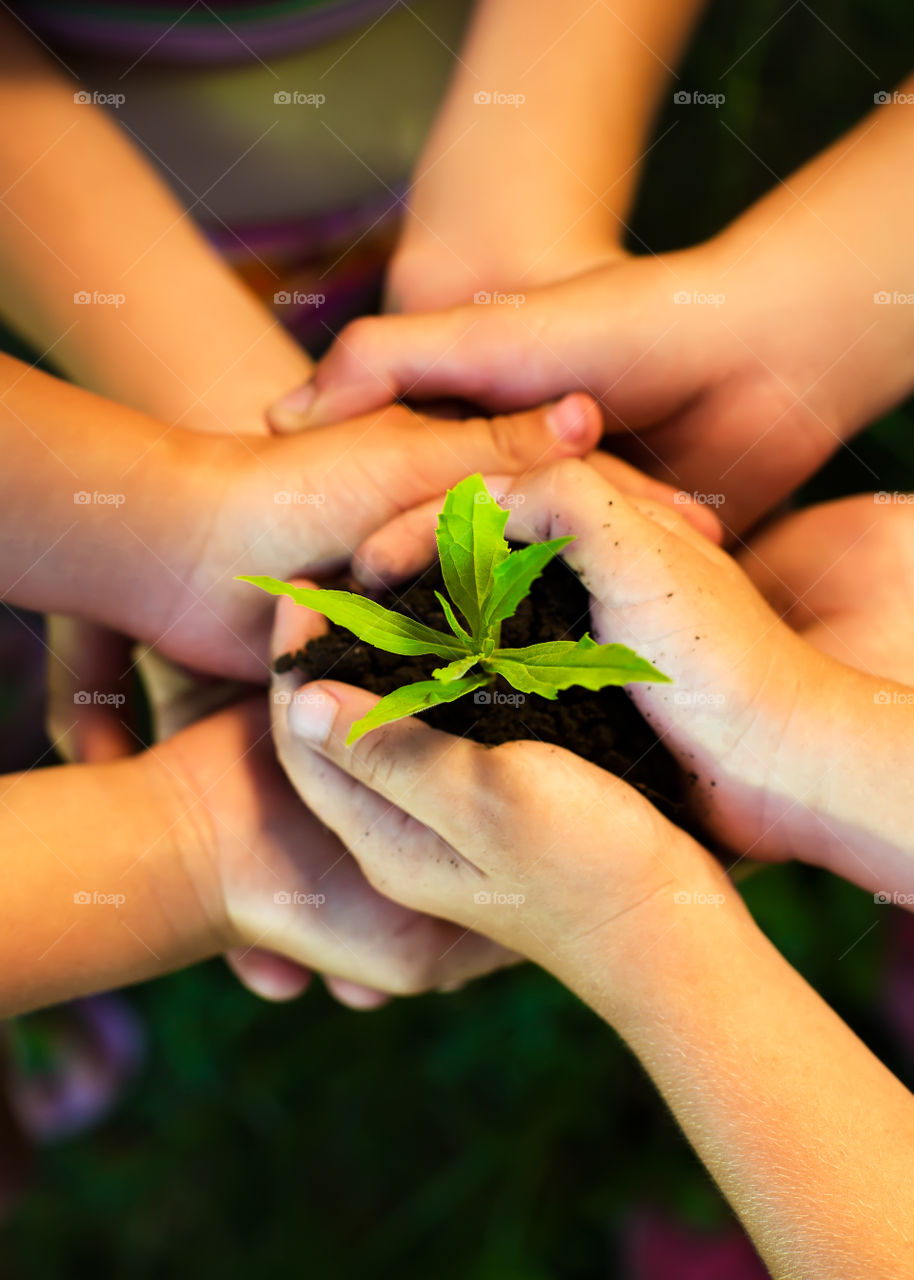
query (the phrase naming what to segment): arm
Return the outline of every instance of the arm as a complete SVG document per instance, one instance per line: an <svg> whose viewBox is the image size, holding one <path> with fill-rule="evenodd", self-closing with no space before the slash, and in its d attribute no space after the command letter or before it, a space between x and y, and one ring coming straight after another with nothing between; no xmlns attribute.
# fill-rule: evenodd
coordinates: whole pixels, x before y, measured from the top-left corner
<svg viewBox="0 0 914 1280"><path fill-rule="evenodd" d="M677 509L659 505L651 495L628 497L595 468L606 465L596 456L591 466L569 461L516 482L507 490L508 535L531 543L569 535L575 540L561 553L591 593L591 631L597 642L629 644L672 679L672 685L634 685L630 695L690 778L689 801L695 815L737 855L773 859L796 857L828 868L875 892L914 893L914 845L910 821L910 744L914 726L914 692L897 680L847 666L797 634L773 610L734 559L689 525ZM368 540L357 555L361 573L375 581L413 575L431 558L430 531L410 528L410 514ZM811 581L823 580L843 552L820 544L818 568L806 570ZM896 593L902 588L903 545L892 539ZM756 579L764 581L765 540L754 559ZM856 571L869 586L875 570L858 562Z"/></svg>
<svg viewBox="0 0 914 1280"><path fill-rule="evenodd" d="M401 407L323 431L243 440L169 427L7 358L0 358L0 431L5 463L0 473L0 591L13 603L43 611L58 609L111 627L157 646L165 655L212 674L262 681L266 673L271 608L233 575L261 571L284 577L304 569L319 573L347 563L356 544L400 511L434 496L473 470L515 473L541 461L592 449L599 429L595 408L587 397L570 397L550 409L509 419L427 422Z"/></svg>
<svg viewBox="0 0 914 1280"><path fill-rule="evenodd" d="M79 85L47 58L16 21L5 15L0 22L0 117L7 122L0 138L0 190L0 315L76 382L169 422L179 422L196 430L262 432L264 406L310 371L308 358L209 246L186 211L126 134L101 108L73 101ZM79 294L123 296L118 303L76 303Z"/></svg>
<svg viewBox="0 0 914 1280"><path fill-rule="evenodd" d="M68 998L150 978L233 949L246 972L258 948L270 948L268 979L254 983L259 993L275 999L298 993L306 983L277 969L277 958L321 971L338 997L364 1007L365 991L355 992L353 983L401 995L467 979L510 959L490 942L392 903L372 889L335 839L305 810L275 765L265 704L258 698L202 721L145 754L101 765L68 765L0 779L0 1017Z"/></svg>
<svg viewBox="0 0 914 1280"><path fill-rule="evenodd" d="M303 798L347 842L369 879L395 899L485 932L552 971L619 1031L650 1073L687 1135L746 1226L773 1275L818 1280L861 1275L886 1280L914 1277L911 1229L914 1195L908 1172L914 1148L914 1099L770 946L715 861L625 784L561 749L523 741L492 748L453 738L408 719L375 731L348 750L343 743L350 726L376 699L342 684L322 683L298 691L276 733L279 756Z"/></svg>
<svg viewBox="0 0 914 1280"><path fill-rule="evenodd" d="M466 300L477 290L524 288L569 276L621 255L626 223L655 110L702 6L701 1L629 0L609 6L578 0L558 5L517 0L480 0L445 100L416 169L405 227L392 265L391 290L395 306L414 311ZM514 97L514 102L498 102L498 93Z"/></svg>
<svg viewBox="0 0 914 1280"><path fill-rule="evenodd" d="M914 295L908 250L910 205L914 197L914 168L907 162L914 142L914 113L902 101L879 107L851 132L706 244L683 252L632 261L527 295L524 306L458 307L437 316L365 318L348 327L319 365L313 381L290 400L282 418L314 425L385 403L395 396L459 396L499 410L540 401L570 386L585 387L602 400L607 426L646 469L688 492L722 496L724 523L736 530L748 526L816 469L840 444L913 387L914 306L883 299Z"/></svg>

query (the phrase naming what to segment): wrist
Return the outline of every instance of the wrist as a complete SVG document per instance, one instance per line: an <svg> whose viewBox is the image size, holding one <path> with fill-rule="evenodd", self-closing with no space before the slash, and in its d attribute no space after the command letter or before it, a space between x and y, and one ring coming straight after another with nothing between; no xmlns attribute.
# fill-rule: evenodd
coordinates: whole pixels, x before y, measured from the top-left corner
<svg viewBox="0 0 914 1280"><path fill-rule="evenodd" d="M165 836L156 848L151 870L154 889L171 932L191 954L188 963L222 953L240 942L229 920L220 875L219 838L214 817L196 771L181 750L181 734L133 758L145 794L153 804Z"/></svg>

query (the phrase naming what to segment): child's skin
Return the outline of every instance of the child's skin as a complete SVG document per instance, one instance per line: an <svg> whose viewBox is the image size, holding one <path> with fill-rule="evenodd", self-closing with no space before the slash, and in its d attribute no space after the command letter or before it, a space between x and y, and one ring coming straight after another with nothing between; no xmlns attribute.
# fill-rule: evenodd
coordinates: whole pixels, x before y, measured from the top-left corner
<svg viewBox="0 0 914 1280"><path fill-rule="evenodd" d="M347 728L377 700L365 692L327 681L295 691L294 673L275 678L274 732L281 761L302 798L342 839L378 890L402 903L483 932L555 973L619 1031L650 1073L688 1136L747 1227L773 1275L914 1277L914 1191L907 1173L914 1144L914 1105L910 1095L775 951L756 927L717 862L623 782L562 749L526 740L491 749L435 731L413 718L387 726L345 748ZM674 685L631 689L673 750L700 775L706 818L735 848L765 857L801 856L877 890L914 892L914 857L908 813L914 690L843 667L780 623L729 557L690 531L674 513L629 500L585 465L567 461L513 486L508 534L523 540L575 534L565 554L591 588L594 636L631 643L673 677ZM909 512L871 505L868 530L860 499L801 513L764 537L758 580L786 570L776 589L815 643L852 644L862 667L880 662L880 646L859 652L862 589L840 570L839 557L852 558L847 523L864 543L881 526L865 563L911 571L914 537ZM375 537L362 552L364 564L394 576L419 550L399 529ZM277 612L276 650L299 645L324 628L324 620L283 600ZM894 615L877 579L873 628ZM910 618L894 614L898 637L910 636ZM895 695L895 702L874 704L874 692ZM819 573L810 540L818 535Z"/></svg>
<svg viewBox="0 0 914 1280"><path fill-rule="evenodd" d="M0 589L11 602L38 610L56 608L133 635L178 661L214 675L262 682L267 676L271 605L233 577L243 572L320 573L346 564L358 542L400 511L439 493L475 468L516 470L592 446L599 432L598 412L587 396L571 396L554 408L506 419L432 422L399 407L336 427L289 438L234 438L173 429L4 357L0 357L0 427L4 444L4 466L0 478L0 533L4 550Z"/></svg>
<svg viewBox="0 0 914 1280"><path fill-rule="evenodd" d="M838 445L909 392L913 384L914 305L875 303L876 294L914 296L908 211L914 199L914 114L903 101L880 107L852 131L704 245L679 253L628 261L528 295L523 306L461 306L435 316L363 318L345 329L306 387L286 398L277 411L284 423L319 424L386 403L394 396L460 396L491 409L519 408L573 387L586 387L602 401L609 430L630 432L641 465L688 492L725 495L722 518L730 529L744 528L817 468ZM914 92L914 78L901 89Z"/></svg>
<svg viewBox="0 0 914 1280"><path fill-rule="evenodd" d="M416 312L469 301L478 290L528 290L624 258L621 243L657 101L702 6L701 0L682 0L674 6L657 0L620 0L611 7L586 0L531 5L528 0L479 0L446 96L414 172L402 233L388 275L388 298L391 309ZM477 103L477 92L523 95L521 106Z"/></svg>
<svg viewBox="0 0 914 1280"><path fill-rule="evenodd" d="M817 863L875 891L914 892L914 858L909 815L910 747L914 724L914 695L900 682L914 678L909 639L914 623L914 514L904 505L876 505L871 495L795 514L745 549L740 564L685 522L675 509L625 495L592 466L569 461L504 486L510 512L507 535L527 542L573 534L564 557L590 589L592 632L597 641L627 643L672 678L672 686L633 685L630 695L693 779L692 804L713 832L737 853L765 859L795 857ZM356 556L361 578L390 583L416 572L432 553L429 511L407 513L366 541Z"/></svg>
<svg viewBox="0 0 914 1280"><path fill-rule="evenodd" d="M338 841L310 815L275 766L266 705L258 697L204 720L147 752L105 764L58 766L0 779L0 842L5 853L1 872L4 928L0 929L0 1018L83 994L146 979L228 951L254 959L246 975L261 996L284 999L308 985L303 965L329 974L334 993L356 1007L378 1004L377 990L406 994L468 979L510 959L493 943L394 904L373 890Z"/></svg>

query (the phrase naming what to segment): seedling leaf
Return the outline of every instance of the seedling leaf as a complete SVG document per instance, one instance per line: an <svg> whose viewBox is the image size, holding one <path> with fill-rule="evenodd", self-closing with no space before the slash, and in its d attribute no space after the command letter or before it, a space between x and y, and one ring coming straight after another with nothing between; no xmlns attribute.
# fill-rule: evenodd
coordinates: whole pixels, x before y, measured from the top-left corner
<svg viewBox="0 0 914 1280"><path fill-rule="evenodd" d="M485 612L485 623L490 630L514 614L522 601L529 593L533 583L557 554L573 540L572 535L541 543L535 543L513 552L494 569L493 584Z"/></svg>
<svg viewBox="0 0 914 1280"><path fill-rule="evenodd" d="M559 690L577 686L596 691L605 687L636 682L669 683L669 678L626 646L618 644L599 645L588 635L577 641L558 641L532 645L521 648L496 650L485 662L486 668L500 674L521 692L535 693L553 700Z"/></svg>
<svg viewBox="0 0 914 1280"><path fill-rule="evenodd" d="M409 716L433 706L453 701L490 681L491 677L485 674L447 682L435 680L417 682L403 687L382 698L370 712L352 724L345 745L351 745L366 733L384 724Z"/></svg>
<svg viewBox="0 0 914 1280"><path fill-rule="evenodd" d="M485 610L497 566L507 559L510 549L503 535L508 515L488 492L480 474L466 478L447 493L437 524L436 536L443 577L451 600L463 614L476 645L485 637Z"/></svg>
<svg viewBox="0 0 914 1280"><path fill-rule="evenodd" d="M378 603L356 594L343 591L298 587L268 576L242 576L238 580L248 582L273 595L287 595L296 602L326 616L329 620L347 628L361 640L383 650L402 655L430 654L451 660L462 657L466 651L454 638L413 619L386 609Z"/></svg>

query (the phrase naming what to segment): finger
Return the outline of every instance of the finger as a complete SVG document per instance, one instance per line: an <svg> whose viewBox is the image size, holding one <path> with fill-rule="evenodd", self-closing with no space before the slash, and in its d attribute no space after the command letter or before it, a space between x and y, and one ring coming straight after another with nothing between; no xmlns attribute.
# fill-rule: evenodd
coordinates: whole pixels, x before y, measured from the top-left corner
<svg viewBox="0 0 914 1280"><path fill-rule="evenodd" d="M328 680L304 686L295 693L286 716L287 731L296 746L308 748L341 771L353 783L361 784L383 802L392 805L467 858L475 866L474 852L489 859L477 814L470 816L472 797L487 793L493 815L499 808L494 752L476 743L435 730L414 717L383 726L346 747L346 737L352 724L375 705L379 699L364 691ZM366 798L352 786L349 793L353 806L365 806ZM312 777L308 804L321 802ZM325 769L319 778L322 786L330 780ZM316 811L325 818L322 804Z"/></svg>
<svg viewBox="0 0 914 1280"><path fill-rule="evenodd" d="M417 575L436 558L435 532L442 499L437 498L406 511L369 536L355 552L351 568L356 579L368 590L383 589ZM630 500L645 499L649 511L653 504L671 507L703 536L718 544L722 541L722 526L713 511L672 487L646 475L622 460L598 450L588 455L586 460L604 478L615 484ZM485 475L488 490L503 507L523 499L511 477Z"/></svg>
<svg viewBox="0 0 914 1280"><path fill-rule="evenodd" d="M602 476L621 490L630 500L643 499L665 506L674 506L686 521L711 541L720 544L723 537L722 526L711 505L700 501L700 495L689 494L665 482L654 478L620 458L598 449L587 457L587 461Z"/></svg>
<svg viewBox="0 0 914 1280"><path fill-rule="evenodd" d="M370 1011L381 1007L390 1002L391 997L386 993L351 981L330 976L324 976L324 983L329 993L339 1002L349 1008L360 1011Z"/></svg>
<svg viewBox="0 0 914 1280"><path fill-rule="evenodd" d="M85 763L103 763L136 753L143 745L130 728L130 684L132 639L80 619L52 615L47 626L48 664L48 731L56 747L67 760Z"/></svg>
<svg viewBox="0 0 914 1280"><path fill-rule="evenodd" d="M411 504L433 497L468 474L475 472L515 475L566 457L587 455L597 446L602 430L601 412L592 397L581 392L568 395L555 404L504 416L470 418L463 421L446 421L420 417L421 429L410 429L402 444L409 453L411 472L424 489Z"/></svg>
<svg viewBox="0 0 914 1280"><path fill-rule="evenodd" d="M428 314L361 318L346 326L317 367L311 380L272 406L267 415L274 432L295 431L303 425L328 425L377 409L399 398L457 397L490 409L504 409L551 399L555 392L519 358L523 347L529 344L529 329L519 325L514 307L470 305Z"/></svg>
<svg viewBox="0 0 914 1280"><path fill-rule="evenodd" d="M226 953L225 959L229 967L248 990L263 999L275 1002L285 1002L299 997L306 991L312 981L312 974L310 970L285 957L269 951L256 948L244 949L235 949Z"/></svg>

